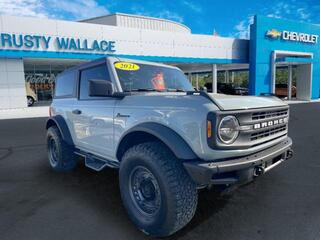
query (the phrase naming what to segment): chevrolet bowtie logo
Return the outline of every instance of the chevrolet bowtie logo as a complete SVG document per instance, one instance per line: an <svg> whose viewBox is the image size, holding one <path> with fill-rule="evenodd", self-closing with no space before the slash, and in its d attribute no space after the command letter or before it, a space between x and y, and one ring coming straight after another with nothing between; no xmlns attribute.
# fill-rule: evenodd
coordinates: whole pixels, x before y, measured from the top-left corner
<svg viewBox="0 0 320 240"><path fill-rule="evenodd" d="M267 37L274 38L275 39L280 37L281 36L281 32L278 31L274 29L270 30L268 30L266 34Z"/></svg>

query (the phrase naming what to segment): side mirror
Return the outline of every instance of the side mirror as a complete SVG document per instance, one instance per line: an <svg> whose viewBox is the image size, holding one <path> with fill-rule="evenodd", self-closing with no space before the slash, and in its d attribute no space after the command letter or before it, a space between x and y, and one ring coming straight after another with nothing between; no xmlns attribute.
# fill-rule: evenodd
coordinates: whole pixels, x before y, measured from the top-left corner
<svg viewBox="0 0 320 240"><path fill-rule="evenodd" d="M200 91L208 92L207 87L203 86L201 86L200 89Z"/></svg>
<svg viewBox="0 0 320 240"><path fill-rule="evenodd" d="M114 88L112 83L110 81L97 79L92 79L90 80L89 81L89 89L88 89L90 98L91 97L105 97L112 96L114 92Z"/></svg>

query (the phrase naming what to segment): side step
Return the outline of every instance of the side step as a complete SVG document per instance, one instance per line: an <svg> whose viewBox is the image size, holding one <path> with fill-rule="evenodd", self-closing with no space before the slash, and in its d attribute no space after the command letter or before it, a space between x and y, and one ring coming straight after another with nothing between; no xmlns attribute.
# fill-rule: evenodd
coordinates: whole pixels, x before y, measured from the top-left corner
<svg viewBox="0 0 320 240"><path fill-rule="evenodd" d="M96 171L100 171L106 167L117 168L119 168L119 163L114 161L109 160L87 153L81 151L81 152L76 151L75 154L76 154L85 158L85 166L92 169Z"/></svg>

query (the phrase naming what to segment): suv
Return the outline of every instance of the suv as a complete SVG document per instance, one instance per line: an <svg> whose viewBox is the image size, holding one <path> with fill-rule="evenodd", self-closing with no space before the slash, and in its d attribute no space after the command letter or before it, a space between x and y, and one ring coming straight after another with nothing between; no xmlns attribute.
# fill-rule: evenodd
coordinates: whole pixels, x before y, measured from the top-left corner
<svg viewBox="0 0 320 240"><path fill-rule="evenodd" d="M161 64L112 57L108 57L80 65L65 71L57 77L55 95L50 110L50 117L46 124L48 156L51 167L57 171L67 171L76 167L78 160L83 159L86 166L96 171L100 171L106 167L119 168L119 182L122 200L130 218L140 230L148 234L161 237L171 235L186 225L195 214L198 196L198 189L218 185L233 186L249 182L291 157L292 153L291 146L293 141L287 136L288 130L289 106L276 97L232 96L195 91L181 70L175 67Z"/></svg>

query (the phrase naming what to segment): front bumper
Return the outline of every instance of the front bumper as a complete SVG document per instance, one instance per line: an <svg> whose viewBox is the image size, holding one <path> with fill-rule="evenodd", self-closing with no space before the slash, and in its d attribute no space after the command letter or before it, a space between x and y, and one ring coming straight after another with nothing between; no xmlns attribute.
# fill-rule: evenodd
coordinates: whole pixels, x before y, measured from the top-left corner
<svg viewBox="0 0 320 240"><path fill-rule="evenodd" d="M191 177L198 185L218 184L232 184L240 182L247 182L260 175L270 170L291 157L293 153L291 149L292 141L289 137L283 141L269 148L251 155L234 159L214 162L196 161L184 161L184 166Z"/></svg>

